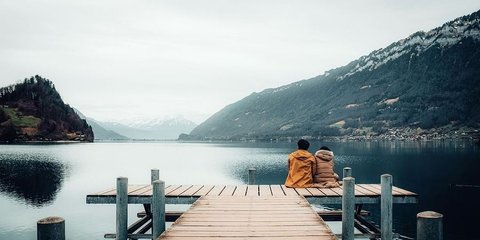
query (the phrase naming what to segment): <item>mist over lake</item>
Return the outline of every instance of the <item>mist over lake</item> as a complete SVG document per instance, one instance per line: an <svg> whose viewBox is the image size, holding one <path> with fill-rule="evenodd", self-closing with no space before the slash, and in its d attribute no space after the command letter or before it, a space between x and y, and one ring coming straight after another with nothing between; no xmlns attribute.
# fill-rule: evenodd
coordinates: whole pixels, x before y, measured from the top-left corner
<svg viewBox="0 0 480 240"><path fill-rule="evenodd" d="M0 210L2 214L0 221L0 239L34 239L36 234L36 221L47 216L60 216L66 219L66 234L68 239L101 239L105 233L115 232L115 205L86 205L85 195L115 186L116 177L127 176L130 184L145 184L150 182L150 168L160 168L160 178L168 184L244 184L247 180L247 170L251 167L257 168L257 184L283 184L287 171L287 155L296 148L295 143L191 143L169 142L126 142L120 143L67 144L53 145L0 145ZM479 164L479 146L470 142L346 142L342 143L312 142L311 152L323 145L329 146L335 153L335 171L340 174L343 167L351 166L357 183L379 183L381 173L393 174L394 185L420 194L419 204L394 205L394 231L409 236L415 235L416 213L427 210L439 211L445 215L446 239L476 239L473 230L474 218L480 211L478 206L472 205L480 200L478 186L480 181L476 175ZM144 210L141 205L129 205L129 223L136 219L135 213ZM379 205L363 206L372 213L370 219L379 222ZM168 205L167 210L179 207Z"/></svg>

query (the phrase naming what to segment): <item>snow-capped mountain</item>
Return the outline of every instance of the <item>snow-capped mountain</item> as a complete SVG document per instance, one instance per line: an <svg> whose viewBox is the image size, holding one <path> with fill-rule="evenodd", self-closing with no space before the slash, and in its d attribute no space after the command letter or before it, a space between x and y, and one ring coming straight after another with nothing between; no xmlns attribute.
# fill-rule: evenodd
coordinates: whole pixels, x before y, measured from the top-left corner
<svg viewBox="0 0 480 240"><path fill-rule="evenodd" d="M456 19L445 24L440 27L431 30L427 32L420 31L413 34L406 38L391 44L388 47L376 50L366 56L363 56L357 60L355 67L345 74L337 77L338 81L343 79L356 73L364 70L371 71L381 66L406 54L410 54L410 58L417 56L422 53L433 47L440 48L445 48L457 44L461 44L461 41L468 38L479 40L480 38L480 21L479 14L477 11L476 13Z"/></svg>
<svg viewBox="0 0 480 240"><path fill-rule="evenodd" d="M122 120L123 123L113 122L102 122L102 125L108 126L108 128L113 130L132 139L177 139L180 134L184 133L188 133L197 126L195 123L182 117L164 117L166 118L142 119L136 119Z"/></svg>
<svg viewBox="0 0 480 240"><path fill-rule="evenodd" d="M480 10L469 15L455 19L427 32L417 32L384 48L376 50L344 66L330 70L319 76L275 88L267 89L259 93L254 93L235 103L228 105L195 128L187 139L270 139L281 137L348 135L378 135L394 129L436 129L440 128L452 131L462 128L480 128Z"/></svg>
<svg viewBox="0 0 480 240"><path fill-rule="evenodd" d="M154 129L166 127L173 127L182 126L188 129L190 127L194 128L196 125L195 123L180 116L178 117L168 117L149 119L141 119L126 121L125 125L126 125L133 128L149 130Z"/></svg>

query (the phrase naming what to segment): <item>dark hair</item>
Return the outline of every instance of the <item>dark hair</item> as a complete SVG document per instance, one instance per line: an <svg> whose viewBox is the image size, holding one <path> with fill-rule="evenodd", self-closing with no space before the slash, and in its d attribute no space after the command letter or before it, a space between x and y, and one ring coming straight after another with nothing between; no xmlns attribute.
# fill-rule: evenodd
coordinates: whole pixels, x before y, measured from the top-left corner
<svg viewBox="0 0 480 240"><path fill-rule="evenodd" d="M332 151L326 146L323 146L319 149L322 150Z"/></svg>
<svg viewBox="0 0 480 240"><path fill-rule="evenodd" d="M310 144L307 140L303 139L300 139L297 143L298 149L308 150L308 149L310 145Z"/></svg>

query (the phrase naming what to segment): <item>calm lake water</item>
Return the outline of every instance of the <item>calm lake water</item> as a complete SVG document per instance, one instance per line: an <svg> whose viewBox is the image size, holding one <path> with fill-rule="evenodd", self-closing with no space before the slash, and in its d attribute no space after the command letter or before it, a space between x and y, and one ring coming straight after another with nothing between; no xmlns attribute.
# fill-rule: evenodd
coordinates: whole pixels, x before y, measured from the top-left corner
<svg viewBox="0 0 480 240"><path fill-rule="evenodd" d="M286 159L288 154L296 148L295 143L224 143L128 142L121 143L64 144L56 145L0 145L0 239L36 239L36 221L47 216L61 216L66 219L66 234L68 239L103 239L103 233L113 233L115 229L115 205L86 205L85 200L86 194L114 186L116 177L125 176L129 178L129 183L145 184L150 182L150 168L160 168L161 178L168 184L241 184L247 182L247 169L253 166L257 168L257 184L283 184L286 174ZM312 152L322 145L328 145L335 153L336 171L340 176L343 167L351 166L357 183L379 183L381 174L388 173L393 175L394 185L416 192L421 195L419 204L394 205L394 230L408 236L415 236L416 213L427 210L437 211L444 214L446 239L480 239L476 226L480 223L480 153L478 144L467 142L422 142L418 143L392 142L349 142L345 143L312 143ZM379 205L363 207L372 212L371 219L379 222ZM131 205L129 210L131 223L136 219L135 212L143 210L141 206ZM170 210L176 206L167 206Z"/></svg>

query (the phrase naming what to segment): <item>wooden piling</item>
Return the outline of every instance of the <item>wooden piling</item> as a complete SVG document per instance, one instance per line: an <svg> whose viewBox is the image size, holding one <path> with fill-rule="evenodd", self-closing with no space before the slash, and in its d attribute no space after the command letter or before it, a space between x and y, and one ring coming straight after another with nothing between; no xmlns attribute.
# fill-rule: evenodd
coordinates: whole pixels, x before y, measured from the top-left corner
<svg viewBox="0 0 480 240"><path fill-rule="evenodd" d="M425 211L417 214L417 240L443 240L443 215L439 213L431 211Z"/></svg>
<svg viewBox="0 0 480 240"><path fill-rule="evenodd" d="M153 182L153 187L152 206L153 224L152 229L153 239L158 238L165 230L165 184L162 180L157 180Z"/></svg>
<svg viewBox="0 0 480 240"><path fill-rule="evenodd" d="M355 194L354 190L355 184L355 179L351 177L343 178L343 185L342 208L342 240L354 240L354 222L355 200Z"/></svg>
<svg viewBox="0 0 480 240"><path fill-rule="evenodd" d="M343 178L350 177L352 177L352 169L350 167L346 167L344 168L343 169Z"/></svg>
<svg viewBox="0 0 480 240"><path fill-rule="evenodd" d="M117 190L116 201L116 240L127 240L128 216L128 178L124 177L117 177L117 185L116 192Z"/></svg>
<svg viewBox="0 0 480 240"><path fill-rule="evenodd" d="M392 189L392 176L389 174L382 174L381 177L381 240L393 240L392 215L393 202Z"/></svg>
<svg viewBox="0 0 480 240"><path fill-rule="evenodd" d="M59 217L48 217L37 221L37 240L65 240L65 221L63 218Z"/></svg>
<svg viewBox="0 0 480 240"><path fill-rule="evenodd" d="M254 185L256 181L254 180L256 180L255 177L256 170L255 168L251 168L247 171L249 171L248 184L249 185Z"/></svg>
<svg viewBox="0 0 480 240"><path fill-rule="evenodd" d="M151 183L152 185L154 181L159 180L159 169L151 169Z"/></svg>

